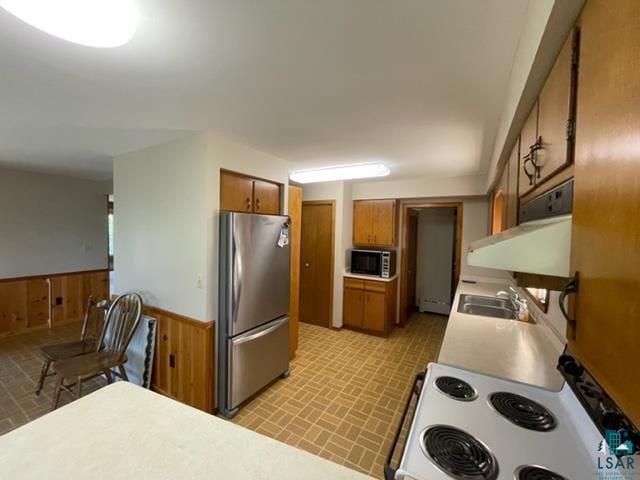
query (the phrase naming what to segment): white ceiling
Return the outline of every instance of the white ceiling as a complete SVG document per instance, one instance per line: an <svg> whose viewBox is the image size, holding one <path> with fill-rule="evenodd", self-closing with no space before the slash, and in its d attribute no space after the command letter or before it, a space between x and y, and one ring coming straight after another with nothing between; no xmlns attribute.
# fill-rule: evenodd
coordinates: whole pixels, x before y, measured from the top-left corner
<svg viewBox="0 0 640 480"><path fill-rule="evenodd" d="M175 138L193 130L212 130L294 163L293 168L383 159L392 169L395 177L422 175L452 176L486 172L527 5L527 0L178 0L167 2L137 0L142 18L136 35L129 45L113 49L97 49L71 44L35 30L0 9L0 164L100 179L110 177L112 156Z"/></svg>

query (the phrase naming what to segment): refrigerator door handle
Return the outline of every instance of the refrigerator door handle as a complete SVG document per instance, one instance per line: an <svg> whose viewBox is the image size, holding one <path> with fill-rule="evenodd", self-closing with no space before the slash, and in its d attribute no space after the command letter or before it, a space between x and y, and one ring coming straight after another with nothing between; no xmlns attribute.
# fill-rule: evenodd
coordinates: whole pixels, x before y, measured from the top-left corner
<svg viewBox="0 0 640 480"><path fill-rule="evenodd" d="M278 321L268 328L265 329L253 334L234 339L233 341L234 345L239 345L251 341L255 340L259 338L267 335L280 327L284 323L289 320L287 315L285 317Z"/></svg>
<svg viewBox="0 0 640 480"><path fill-rule="evenodd" d="M234 324L237 320L238 312L238 306L240 301L242 289L242 260L237 247L235 232L233 235L233 304L232 308L233 316L232 321Z"/></svg>

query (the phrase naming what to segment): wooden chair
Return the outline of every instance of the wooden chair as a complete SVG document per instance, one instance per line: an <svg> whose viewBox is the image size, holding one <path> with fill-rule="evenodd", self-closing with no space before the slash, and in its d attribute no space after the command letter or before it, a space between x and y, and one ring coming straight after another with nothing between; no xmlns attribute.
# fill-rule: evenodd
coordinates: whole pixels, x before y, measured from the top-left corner
<svg viewBox="0 0 640 480"><path fill-rule="evenodd" d="M49 369L52 363L61 360L92 352L97 350L97 342L103 328L104 323L105 313L109 306L109 300L103 300L96 302L92 296L89 296L85 310L80 338L79 340L75 341L43 346L39 349L44 360L35 394L40 395L46 377L55 375L55 372L49 373ZM95 331L92 336L87 336L87 331L90 320L94 311L101 312L96 319Z"/></svg>
<svg viewBox="0 0 640 480"><path fill-rule="evenodd" d="M101 375L105 376L108 383L112 383L114 374L124 380L128 380L124 365L127 361L126 350L142 317L143 303L141 298L137 293L129 292L117 298L111 305L107 313L103 330L98 342L98 347L97 351L54 362L54 367L58 376L52 402L52 411L57 408L61 391L64 390L80 398L82 393L82 386L83 382ZM65 380L70 382L65 384ZM75 391L71 389L75 387Z"/></svg>

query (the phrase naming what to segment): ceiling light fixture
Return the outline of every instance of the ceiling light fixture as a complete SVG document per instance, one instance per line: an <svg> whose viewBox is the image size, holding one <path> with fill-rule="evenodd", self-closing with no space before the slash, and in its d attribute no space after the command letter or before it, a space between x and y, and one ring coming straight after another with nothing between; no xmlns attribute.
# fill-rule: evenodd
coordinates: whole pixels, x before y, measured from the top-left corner
<svg viewBox="0 0 640 480"><path fill-rule="evenodd" d="M368 163L361 164L338 166L333 167L304 170L293 172L289 175L291 180L302 184L354 179L381 177L389 175L390 169L382 163Z"/></svg>
<svg viewBox="0 0 640 480"><path fill-rule="evenodd" d="M74 43L88 46L105 48L121 46L129 42L135 33L137 27L138 13L133 0L0 0L0 6L23 21L47 33Z"/></svg>

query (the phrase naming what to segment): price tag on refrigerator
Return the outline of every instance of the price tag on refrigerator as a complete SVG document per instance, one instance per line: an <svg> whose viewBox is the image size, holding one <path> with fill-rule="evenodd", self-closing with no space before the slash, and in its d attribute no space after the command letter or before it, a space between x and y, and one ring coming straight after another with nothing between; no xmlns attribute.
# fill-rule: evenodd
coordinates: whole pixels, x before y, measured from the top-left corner
<svg viewBox="0 0 640 480"><path fill-rule="evenodd" d="M287 226L283 227L282 227L280 232L278 241L277 243L278 247L282 248L287 245L289 244L289 229Z"/></svg>

